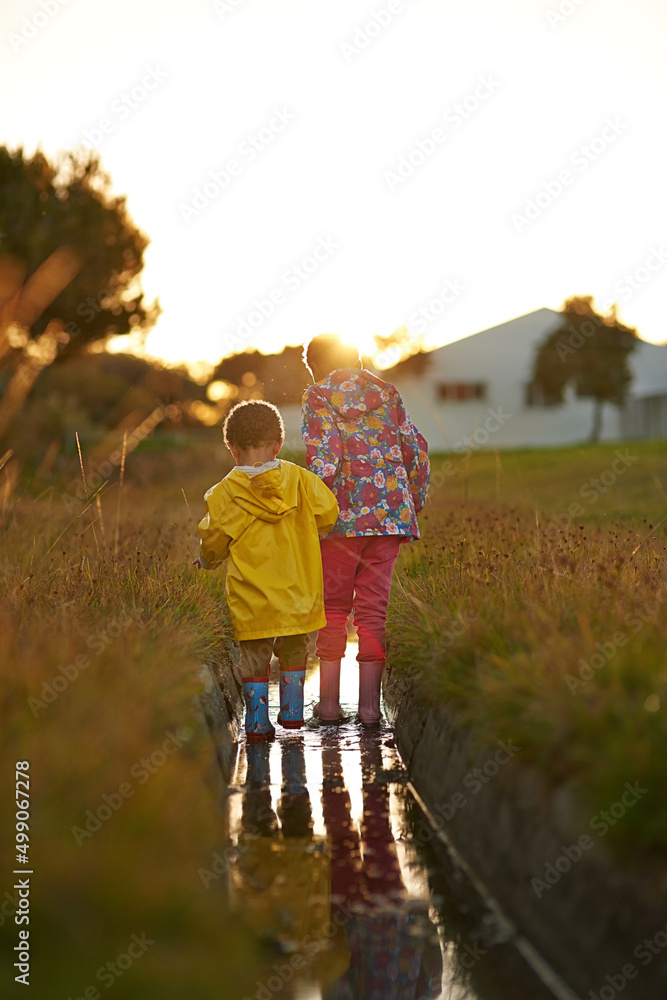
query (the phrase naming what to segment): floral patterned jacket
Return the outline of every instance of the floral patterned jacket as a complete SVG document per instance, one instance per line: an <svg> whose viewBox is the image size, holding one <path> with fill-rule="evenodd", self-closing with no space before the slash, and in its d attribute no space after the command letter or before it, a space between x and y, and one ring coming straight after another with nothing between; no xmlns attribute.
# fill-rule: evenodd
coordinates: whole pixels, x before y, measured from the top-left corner
<svg viewBox="0 0 667 1000"><path fill-rule="evenodd" d="M340 510L339 517L330 535L355 536L391 534L420 538L416 516L425 504L430 472L426 441L407 416L400 394L396 388L366 370L342 368L307 389L302 399L302 428L308 468L320 477L336 496Z"/></svg>

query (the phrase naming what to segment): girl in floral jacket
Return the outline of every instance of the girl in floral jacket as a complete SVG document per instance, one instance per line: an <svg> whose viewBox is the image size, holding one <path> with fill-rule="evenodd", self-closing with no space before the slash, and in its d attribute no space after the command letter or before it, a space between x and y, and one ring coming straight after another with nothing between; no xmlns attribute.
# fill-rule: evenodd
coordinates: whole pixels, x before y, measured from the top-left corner
<svg viewBox="0 0 667 1000"><path fill-rule="evenodd" d="M320 659L320 700L314 711L323 721L333 723L339 720L340 665L347 642L346 623L352 607L359 638L359 716L364 725L378 725L380 718L380 686L385 657L386 614L392 575L400 543L419 538L417 515L425 503L429 480L428 444L407 415L397 388L363 369L358 350L331 334L313 337L304 352L304 360L316 383L305 392L302 403L302 432L306 446L306 464L333 492L339 504L339 517L330 534L321 542L324 576L324 597L327 625L318 632L317 653Z"/></svg>

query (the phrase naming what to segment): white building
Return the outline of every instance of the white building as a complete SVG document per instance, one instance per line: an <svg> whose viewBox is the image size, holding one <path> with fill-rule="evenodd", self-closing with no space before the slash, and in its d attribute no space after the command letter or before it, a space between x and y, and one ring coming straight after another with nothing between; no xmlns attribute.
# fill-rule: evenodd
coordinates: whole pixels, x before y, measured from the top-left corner
<svg viewBox="0 0 667 1000"><path fill-rule="evenodd" d="M594 401L576 398L571 391L563 405L542 405L530 387L532 367L537 347L562 320L560 312L543 308L467 337L430 352L428 366L422 375L385 373L402 394L407 411L433 451L467 450L472 440L474 447L498 448L571 444L588 440L593 422ZM601 439L609 441L636 438L667 437L667 347L641 342L628 360L634 376L625 408L621 410L611 405L604 405ZM282 410L285 420L288 446L300 448L299 407L287 407Z"/></svg>

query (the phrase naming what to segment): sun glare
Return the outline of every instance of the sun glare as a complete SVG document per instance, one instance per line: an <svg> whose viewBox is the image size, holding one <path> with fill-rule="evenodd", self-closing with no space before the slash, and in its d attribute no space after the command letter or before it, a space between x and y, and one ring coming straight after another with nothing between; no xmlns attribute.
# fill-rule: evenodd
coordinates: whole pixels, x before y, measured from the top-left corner
<svg viewBox="0 0 667 1000"><path fill-rule="evenodd" d="M618 18L599 15L599 41L590 34L595 13L575 8L565 27L552 27L540 16L523 17L525 4L512 0L518 17L509 19L487 3L488 33L481 32L472 5L408 5L402 23L407 33L388 31L348 62L336 42L355 24L346 4L332 4L309 24L322 30L324 72L303 78L309 55L272 4L262 5L261 32L248 7L223 21L204 7L187 18L190 34L167 20L156 33L149 11L165 8L156 0L137 5L138 39L149 36L164 62L165 79L134 112L115 112L129 81L122 60L102 71L83 35L67 34L68 20L53 22L52 61L60 44L90 55L86 69L97 84L81 92L79 75L60 74L53 93L59 114L38 116L27 92L8 109L6 128L24 143L58 151L66 140L93 144L137 224L150 236L141 282L149 302L158 296L164 311L147 337L119 336L108 347L174 363L215 365L225 356L247 350L270 354L330 329L354 344L382 370L417 348L433 349L544 306L557 309L570 294L595 294L599 302L619 301L625 321L654 343L664 339L662 284L667 255L658 235L664 227L659 91L633 62L609 57L624 45L625 29ZM251 51L254 82L213 121L207 96L221 92L246 71ZM642 68L662 82L665 72L650 31L649 0L643 0ZM562 60L585 44L587 76L561 77ZM16 54L31 80L41 72L38 42ZM380 342L403 323L414 339L407 350ZM443 65L439 40L453 34L458 43ZM19 66L6 63L7 87ZM572 239L584 218L586 239ZM276 80L284 102L276 114ZM148 155L135 155L149 135ZM106 108L108 132L98 128ZM641 185L632 181L641 163ZM368 119L369 101L378 113Z"/></svg>
<svg viewBox="0 0 667 1000"><path fill-rule="evenodd" d="M340 339L343 344L356 348L363 355L373 357L377 352L377 346L372 335L368 334L361 334L353 336L341 336Z"/></svg>
<svg viewBox="0 0 667 1000"><path fill-rule="evenodd" d="M230 399L236 395L238 391L237 387L223 380L217 380L210 383L207 387L206 393L208 398L213 402L218 402Z"/></svg>

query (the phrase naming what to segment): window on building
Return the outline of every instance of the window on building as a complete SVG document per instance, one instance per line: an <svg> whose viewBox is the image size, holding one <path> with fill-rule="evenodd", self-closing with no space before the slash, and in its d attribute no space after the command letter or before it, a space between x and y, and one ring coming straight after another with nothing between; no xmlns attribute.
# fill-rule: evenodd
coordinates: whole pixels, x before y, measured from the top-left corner
<svg viewBox="0 0 667 1000"><path fill-rule="evenodd" d="M451 383L440 383L436 386L438 399L448 402L460 402L474 400L482 400L486 399L487 391L487 387L486 383L478 382L453 382Z"/></svg>
<svg viewBox="0 0 667 1000"><path fill-rule="evenodd" d="M560 400L547 393L542 386L534 382L525 383L525 407L545 407L560 405Z"/></svg>

